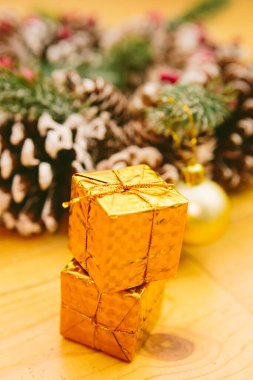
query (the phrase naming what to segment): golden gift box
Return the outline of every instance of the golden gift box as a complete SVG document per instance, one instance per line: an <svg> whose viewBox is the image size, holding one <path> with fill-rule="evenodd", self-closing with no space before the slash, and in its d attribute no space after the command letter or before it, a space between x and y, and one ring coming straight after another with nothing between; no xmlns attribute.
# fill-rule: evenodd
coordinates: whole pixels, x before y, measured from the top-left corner
<svg viewBox="0 0 253 380"><path fill-rule="evenodd" d="M78 263L74 258L61 273L61 296L62 300L61 313L61 334L65 337L77 342L81 343L126 361L131 361L136 350L138 350L144 342L153 326L159 314L164 285L164 281L158 281L147 284L131 289L107 294L99 292L94 282Z"/></svg>
<svg viewBox="0 0 253 380"><path fill-rule="evenodd" d="M110 170L76 174L72 178L72 186L70 206L69 229L69 247L73 255L95 282L97 287L103 292L118 291L138 286L145 282L169 278L176 273L179 261L183 237L188 201L171 186L164 181L146 165L139 165L115 170Z"/></svg>
<svg viewBox="0 0 253 380"><path fill-rule="evenodd" d="M179 261L184 231L187 208L187 200L170 185L165 182L152 170L146 165L138 165L117 170L108 170L91 173L83 173L75 174L72 178L72 185L69 224L69 247L73 255L95 282L100 291L117 291L138 286L145 282L169 278L176 273Z"/></svg>

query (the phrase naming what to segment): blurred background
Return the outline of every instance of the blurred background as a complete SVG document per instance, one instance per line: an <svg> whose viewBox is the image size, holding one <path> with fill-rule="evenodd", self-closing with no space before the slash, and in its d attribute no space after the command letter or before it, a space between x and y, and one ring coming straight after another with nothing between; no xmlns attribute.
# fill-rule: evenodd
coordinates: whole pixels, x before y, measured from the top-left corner
<svg viewBox="0 0 253 380"><path fill-rule="evenodd" d="M171 0L147 0L111 1L95 0L91 1L71 0L57 1L45 0L41 2L33 0L10 0L12 1L0 0L0 6L3 8L13 9L18 10L21 14L30 13L33 11L43 11L55 13L68 12L78 12L89 13L99 18L104 25L110 25L121 22L137 14L150 11L159 10L165 15L171 18L177 15L183 10L190 7L198 2L192 0L179 0L175 1ZM215 38L224 39L243 36L245 43L253 43L252 28L252 22L251 17L253 9L253 4L251 0L230 0L227 4L223 11L217 12L214 17L207 18L205 23Z"/></svg>

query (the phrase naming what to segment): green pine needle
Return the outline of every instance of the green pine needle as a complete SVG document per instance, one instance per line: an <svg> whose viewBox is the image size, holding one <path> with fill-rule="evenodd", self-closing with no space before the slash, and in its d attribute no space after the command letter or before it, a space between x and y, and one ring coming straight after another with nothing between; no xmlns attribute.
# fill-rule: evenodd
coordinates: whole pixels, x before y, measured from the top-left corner
<svg viewBox="0 0 253 380"><path fill-rule="evenodd" d="M77 107L75 106L72 97L65 93L63 94L58 91L52 83L49 77L45 78L44 76L39 77L33 81L29 81L22 76L9 70L1 69L0 72L0 109L3 111L8 113L19 114L24 117L37 118L45 111L49 112L54 119L60 122L64 120L72 113L78 111Z"/></svg>
<svg viewBox="0 0 253 380"><path fill-rule="evenodd" d="M122 90L131 89L132 79L137 74L144 73L153 60L154 55L149 40L141 36L132 36L124 38L111 47L108 51L104 52L101 57L101 61L93 65L84 63L71 69L76 69L79 74L84 77L93 78L100 76ZM51 72L54 68L54 65L51 65L46 62L40 67L46 74Z"/></svg>
<svg viewBox="0 0 253 380"><path fill-rule="evenodd" d="M194 22L199 21L207 17L208 17L226 6L229 2L229 0L202 0L202 1L196 4L196 5L189 9L184 13L180 16L175 18L174 20L169 21L168 26L169 29L172 30L176 28L186 22Z"/></svg>
<svg viewBox="0 0 253 380"><path fill-rule="evenodd" d="M151 63L152 59L152 51L148 40L141 36L132 36L121 40L116 44L112 46L112 47L105 58L109 65L116 67L119 67L124 70L135 71L140 71L146 68L147 65Z"/></svg>
<svg viewBox="0 0 253 380"><path fill-rule="evenodd" d="M229 105L235 98L235 94L228 88L224 88L222 93L216 91L213 84L207 88L197 85L176 84L163 87L159 95L157 107L150 107L146 109L146 118L149 128L155 132L166 137L173 136L175 133L180 141L187 133L191 133L192 121L193 123L196 135L217 127L230 115L231 109Z"/></svg>

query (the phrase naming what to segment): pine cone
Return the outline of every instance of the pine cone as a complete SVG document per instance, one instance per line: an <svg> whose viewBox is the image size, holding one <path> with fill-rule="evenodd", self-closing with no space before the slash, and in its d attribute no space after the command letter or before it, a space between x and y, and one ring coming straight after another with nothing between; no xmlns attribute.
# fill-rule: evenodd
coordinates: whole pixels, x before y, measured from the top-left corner
<svg viewBox="0 0 253 380"><path fill-rule="evenodd" d="M24 120L18 117L14 118L3 114L0 130L0 151L1 155L0 164L0 220L8 229L16 229L25 236L40 232L45 228L52 233L57 229L61 214L61 205L63 201L69 198L71 174L78 171L94 170L96 162L105 158L126 146L123 129L116 124L114 120L111 120L108 113L103 113L94 119L90 120L79 114L72 114L61 124L55 122L48 113L43 113L37 121Z"/></svg>
<svg viewBox="0 0 253 380"><path fill-rule="evenodd" d="M148 128L148 126L143 115L145 108L151 106L155 106L157 100L157 96L160 85L152 82L148 82L138 88L130 99L129 102L129 107L132 113L133 117L129 122L125 124L123 128L128 140L128 145L136 145L140 147L154 146L161 150L163 147L167 146L167 140L162 136L158 135Z"/></svg>
<svg viewBox="0 0 253 380"><path fill-rule="evenodd" d="M52 74L55 84L61 89L70 91L76 99L83 103L84 101L90 106L87 114L85 115L90 117L90 119L106 111L110 113L110 117L116 121L120 125L127 121L130 118L131 114L128 104L128 100L119 90L115 89L113 85L107 82L103 78L89 79L82 79L77 72L73 71L65 72L67 71L57 70Z"/></svg>
<svg viewBox="0 0 253 380"><path fill-rule="evenodd" d="M110 113L104 112L90 121L88 121L83 127L79 127L76 134L73 147L75 152L75 159L72 163L72 167L75 172L86 170L90 171L94 169L94 164L109 157L116 152L120 151L127 146L128 142L123 128L119 127L114 120L110 118Z"/></svg>
<svg viewBox="0 0 253 380"><path fill-rule="evenodd" d="M1 105L3 109L8 110L9 114L0 114L0 146L1 150L0 163L0 195L1 211L0 220L9 228L16 229L23 235L40 232L44 227L52 233L57 227L60 216L61 204L63 200L69 198L71 174L77 171L94 170L97 162L104 159L127 146L128 141L123 128L117 124L117 119L122 121L126 110L122 107L128 105L125 97L103 81L96 80L90 81L82 80L72 72L72 77L80 79L82 92L80 97L76 91L76 87L69 87L70 94L66 94L66 86L62 86L48 78L48 82L40 82L39 78L28 81L17 71L3 70L1 79L2 97ZM96 92L94 97L90 84L94 85ZM98 106L95 115L90 110L94 109L94 105ZM59 88L63 93L57 90L56 83ZM18 90L21 97L16 96ZM25 100L21 95L26 94ZM80 103L75 107L74 102ZM84 108L83 102L88 105ZM93 105L90 109L88 103ZM64 81L67 76L63 75ZM9 98L13 100L10 104Z"/></svg>
<svg viewBox="0 0 253 380"><path fill-rule="evenodd" d="M41 232L44 227L52 233L57 229L60 215L61 203L64 199L65 191L69 191L71 173L70 168L74 153L72 143L72 134L71 123L67 120L65 124L61 125L52 120L49 114L43 114L36 122L7 116L2 122L0 130L1 142L0 181L1 190L0 195L1 210L0 218L7 228L16 229L23 235L28 235Z"/></svg>
<svg viewBox="0 0 253 380"><path fill-rule="evenodd" d="M214 179L221 183L226 189L235 189L253 183L253 118L240 116L243 118L236 118L236 120L232 120L217 133L219 133L218 140L218 145L213 166L213 173Z"/></svg>
<svg viewBox="0 0 253 380"><path fill-rule="evenodd" d="M180 175L178 170L175 165L167 163L163 164L164 157L159 150L153 147L140 147L132 145L119 152L114 154L108 158L98 163L96 167L97 170L117 169L131 165L146 164L150 166L153 170L157 171L159 174L166 182L175 184L179 181Z"/></svg>
<svg viewBox="0 0 253 380"><path fill-rule="evenodd" d="M219 65L222 69L224 69L229 65L232 63L240 63L244 61L246 54L245 49L243 49L242 45L237 41L228 44L216 45L214 48L215 53L217 61Z"/></svg>
<svg viewBox="0 0 253 380"><path fill-rule="evenodd" d="M35 59L39 59L44 56L45 52L49 45L53 43L54 39L56 38L57 28L57 21L40 15L35 15L37 16L28 17L21 21L19 32L19 37L23 40L26 50L30 52ZM22 61L22 63L26 65L30 63Z"/></svg>
<svg viewBox="0 0 253 380"><path fill-rule="evenodd" d="M100 41L101 33L100 27L95 19L91 17L77 16L64 16L59 19L56 25L56 29L53 41L49 44L44 52L44 55L49 62L54 64L58 63L62 64L62 62L76 66L85 63L92 63L98 59L98 49Z"/></svg>
<svg viewBox="0 0 253 380"><path fill-rule="evenodd" d="M150 166L152 169L157 170L160 166L162 162L163 158L161 153L157 149L153 147L146 147L142 148L132 145L119 152L114 154L108 159L102 161L97 164L96 169L101 170L112 169L116 169L132 165L146 164Z"/></svg>
<svg viewBox="0 0 253 380"><path fill-rule="evenodd" d="M158 172L161 177L168 183L172 183L174 184L178 183L179 179L180 179L180 175L179 171L176 166L172 164L167 163L165 164L159 168L158 167Z"/></svg>
<svg viewBox="0 0 253 380"><path fill-rule="evenodd" d="M29 62L32 58L32 54L27 49L24 41L20 33L21 22L17 16L16 18L14 14L2 13L0 19L0 61L1 65L9 68L13 66L17 61L22 62ZM2 61L5 57L5 62Z"/></svg>
<svg viewBox="0 0 253 380"><path fill-rule="evenodd" d="M146 108L144 107L155 106L157 103L158 97L161 86L159 83L150 81L145 83L139 87L137 89L134 93L132 97L130 99L130 106L133 113L139 115L137 114L141 112Z"/></svg>
<svg viewBox="0 0 253 380"><path fill-rule="evenodd" d="M57 27L56 22L51 19L38 16L27 17L24 19L10 15L3 14L0 21L0 30L2 29L0 40L0 54L10 57L18 63L27 66L35 63L37 59L41 58L48 45L54 40Z"/></svg>
<svg viewBox="0 0 253 380"><path fill-rule="evenodd" d="M158 135L149 129L148 128L144 120L134 120L133 118L133 120L127 123L123 126L124 132L128 142L128 145L136 145L140 147L154 146L160 149L161 151L166 144L166 140L163 137Z"/></svg>
<svg viewBox="0 0 253 380"><path fill-rule="evenodd" d="M223 72L224 80L234 88L239 91L238 100L238 104L235 111L230 120L229 120L217 130L217 140L218 142L212 167L214 179L221 183L226 189L235 189L253 182L253 68L239 62L235 62L233 57L232 63L227 60L225 64L223 60Z"/></svg>
<svg viewBox="0 0 253 380"><path fill-rule="evenodd" d="M205 57L206 61L212 62L214 45L209 39L205 29L201 24L186 22L174 29L167 29L166 38L164 41L160 59L156 61L159 65L161 64L166 65L170 68L174 68L183 72L187 70L189 66L193 66L201 72L203 69L202 65L195 65L196 61Z"/></svg>
<svg viewBox="0 0 253 380"><path fill-rule="evenodd" d="M88 151L88 136L80 135L80 130L84 130L89 126L84 117L78 114L71 114L64 123L60 124L53 120L49 113L43 113L37 121L24 120L7 116L2 118L2 122L0 130L1 144L0 177L0 219L8 229L17 229L23 236L41 232L45 228L52 233L57 229L61 213L61 203L69 197L71 175L74 171L74 160L79 160L83 169L93 169L94 165L91 156ZM77 155L82 149L82 157Z"/></svg>
<svg viewBox="0 0 253 380"><path fill-rule="evenodd" d="M30 65L31 61L36 62L39 58L51 64L60 64L62 65L71 64L75 66L85 63L91 63L97 60L97 49L99 45L100 36L101 32L96 20L90 17L61 17L57 19L48 18L41 15L36 15L22 19L13 15L3 14L0 20L0 31L2 31L0 38L0 54L9 56L23 65Z"/></svg>

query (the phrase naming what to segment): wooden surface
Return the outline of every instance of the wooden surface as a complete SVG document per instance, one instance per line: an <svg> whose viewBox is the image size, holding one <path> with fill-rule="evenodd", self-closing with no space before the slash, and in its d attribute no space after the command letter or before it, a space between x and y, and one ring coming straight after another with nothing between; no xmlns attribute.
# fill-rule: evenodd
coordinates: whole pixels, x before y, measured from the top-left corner
<svg viewBox="0 0 253 380"><path fill-rule="evenodd" d="M253 189L237 195L232 198L233 209L231 223L225 235L215 244L199 249L184 249L177 279L168 282L160 320L145 346L136 357L133 363L127 364L107 356L61 338L59 334L59 305L60 301L59 280L59 273L70 257L66 245L66 232L64 227L54 236L46 235L29 239L24 239L1 229L0 252L0 379L29 380L79 380L83 379L96 380L137 380L253 380L253 278L252 274L253 262ZM253 1L235 1L225 16L221 14L209 23L209 28L218 36L228 37L239 33L245 36L246 42L253 42L250 14L253 10ZM174 14L190 1L134 1L123 2L126 6L110 7L111 2L95 0L91 9L99 9L108 23L118 20L121 16L145 9L162 8L166 3L165 12ZM9 1L13 6L37 5L35 1L28 0L23 2ZM44 0L45 5L52 6L52 1ZM64 4L65 9L71 8L69 1ZM77 7L80 2L72 0L73 6ZM53 8L59 8L59 4L55 2Z"/></svg>
<svg viewBox="0 0 253 380"><path fill-rule="evenodd" d="M1 281L0 316L0 379L28 380L32 379L67 380L92 379L97 380L113 379L140 380L166 379L171 380L248 380L253 379L253 283L252 279L253 253L252 235L253 227L253 189L232 198L233 210L231 223L224 237L214 244L202 249L184 250L177 279L169 281L167 285L162 314L159 322L145 346L136 357L133 363L127 364L107 356L61 338L58 333L60 292L59 291L59 272L70 257L66 247L66 236L64 227L56 236L45 235L31 239L24 239L13 234L2 231L0 249Z"/></svg>

